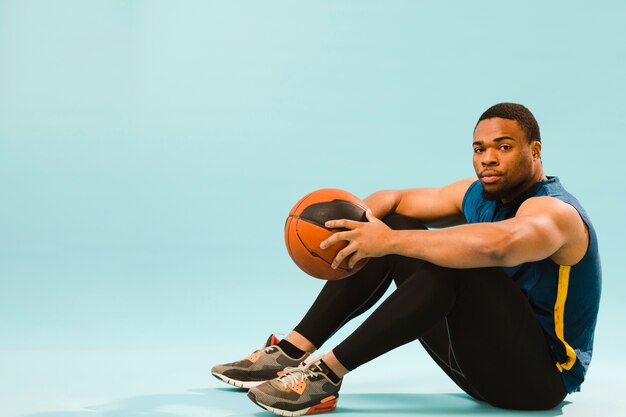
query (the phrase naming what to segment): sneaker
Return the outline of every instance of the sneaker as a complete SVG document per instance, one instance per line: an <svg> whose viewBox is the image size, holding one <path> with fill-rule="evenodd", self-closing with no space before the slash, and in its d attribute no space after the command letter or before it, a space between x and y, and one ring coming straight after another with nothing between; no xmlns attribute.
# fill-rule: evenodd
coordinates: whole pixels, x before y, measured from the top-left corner
<svg viewBox="0 0 626 417"><path fill-rule="evenodd" d="M285 368L283 375L272 380L259 385L248 392L248 397L259 406L275 414L290 417L334 411L338 400L338 394L342 381L341 379L336 385L327 376L323 369L324 365L319 358L310 358L297 367Z"/></svg>
<svg viewBox="0 0 626 417"><path fill-rule="evenodd" d="M221 380L229 384L245 389L249 389L274 378L281 374L284 368L297 366L309 356L309 353L305 353L302 357L294 359L286 355L278 345L280 340L274 335L271 335L263 346L242 360L234 362L214 366L211 370L212 375Z"/></svg>

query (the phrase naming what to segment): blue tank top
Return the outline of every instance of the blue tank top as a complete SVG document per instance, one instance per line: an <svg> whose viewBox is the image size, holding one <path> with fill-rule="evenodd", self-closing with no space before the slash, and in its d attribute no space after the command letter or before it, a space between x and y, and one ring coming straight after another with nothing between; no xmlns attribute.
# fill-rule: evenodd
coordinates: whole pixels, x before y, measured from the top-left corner
<svg viewBox="0 0 626 417"><path fill-rule="evenodd" d="M601 269L598 248L597 236L589 217L576 198L565 190L557 177L548 177L532 186L511 202L504 204L500 202L486 200L482 195L483 188L479 181L472 183L464 197L462 207L467 223L496 222L514 217L521 204L530 197L550 196L574 206L589 230L589 246L582 260L573 266L558 265L549 258L539 261L526 263L512 267L502 267L507 274L521 289L528 299L540 324L545 332L555 364L561 373L567 393L579 391L592 356L594 333L598 311L601 288Z"/></svg>

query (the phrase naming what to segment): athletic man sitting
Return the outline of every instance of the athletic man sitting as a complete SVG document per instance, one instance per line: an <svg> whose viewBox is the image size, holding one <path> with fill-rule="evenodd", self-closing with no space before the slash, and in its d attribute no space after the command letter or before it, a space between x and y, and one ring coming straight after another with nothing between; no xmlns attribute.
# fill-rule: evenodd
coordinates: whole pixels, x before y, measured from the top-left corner
<svg viewBox="0 0 626 417"><path fill-rule="evenodd" d="M445 187L376 192L364 200L372 211L367 213L368 221L331 220L326 227L349 229L335 234L321 244L324 248L343 240L350 242L336 257L333 266L349 256L350 267L363 258L372 258L361 271L343 280L327 282L305 317L283 341L273 338L244 360L213 367L212 374L225 382L250 389L248 396L258 405L277 414L291 416L334 410L343 376L363 364L403 344L418 339L433 359L463 391L475 398L497 407L527 410L553 409L569 393L578 391L590 362L601 286L601 273L596 234L589 218L577 200L564 189L557 178L544 175L541 159L541 140L538 124L528 109L516 103L499 103L482 114L475 128L473 142L475 178L462 180ZM347 338L323 357L309 356L347 322L370 308L384 293L393 280L398 288ZM446 228L427 231L425 224Z"/></svg>

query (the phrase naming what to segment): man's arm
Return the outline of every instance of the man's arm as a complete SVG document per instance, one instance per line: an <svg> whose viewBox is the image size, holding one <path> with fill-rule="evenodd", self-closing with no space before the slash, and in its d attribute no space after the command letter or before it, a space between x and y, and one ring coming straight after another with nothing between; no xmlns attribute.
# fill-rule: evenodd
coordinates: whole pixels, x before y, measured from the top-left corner
<svg viewBox="0 0 626 417"><path fill-rule="evenodd" d="M464 223L464 219L461 206L466 191L477 178L468 178L440 188L418 188L402 190L387 190L377 192L368 197L364 201L371 209L375 217L382 218L394 213L416 218L429 226L439 226Z"/></svg>
<svg viewBox="0 0 626 417"><path fill-rule="evenodd" d="M340 240L349 240L348 246L338 253L333 265L339 265L344 258L351 255L349 263L350 267L363 258L382 256L392 253L422 259L441 266L455 268L468 268L498 266L511 266L552 257L557 263L571 265L577 263L584 255L588 239L585 226L577 212L572 206L552 197L535 197L524 202L514 218L498 222L473 224L438 230L392 230L369 213L369 223L362 223L343 220L331 221L329 227L348 227L349 231L336 233L323 243L326 248Z"/></svg>

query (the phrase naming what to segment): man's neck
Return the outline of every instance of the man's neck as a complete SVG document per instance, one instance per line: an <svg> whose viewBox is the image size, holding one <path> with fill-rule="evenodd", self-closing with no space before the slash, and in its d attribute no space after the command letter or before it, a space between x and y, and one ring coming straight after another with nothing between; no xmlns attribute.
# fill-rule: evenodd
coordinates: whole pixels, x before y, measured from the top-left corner
<svg viewBox="0 0 626 417"><path fill-rule="evenodd" d="M518 191L500 200L504 204L508 203L512 201L520 195L538 182L547 179L541 167L529 180L525 182L523 187L520 187L519 191Z"/></svg>

